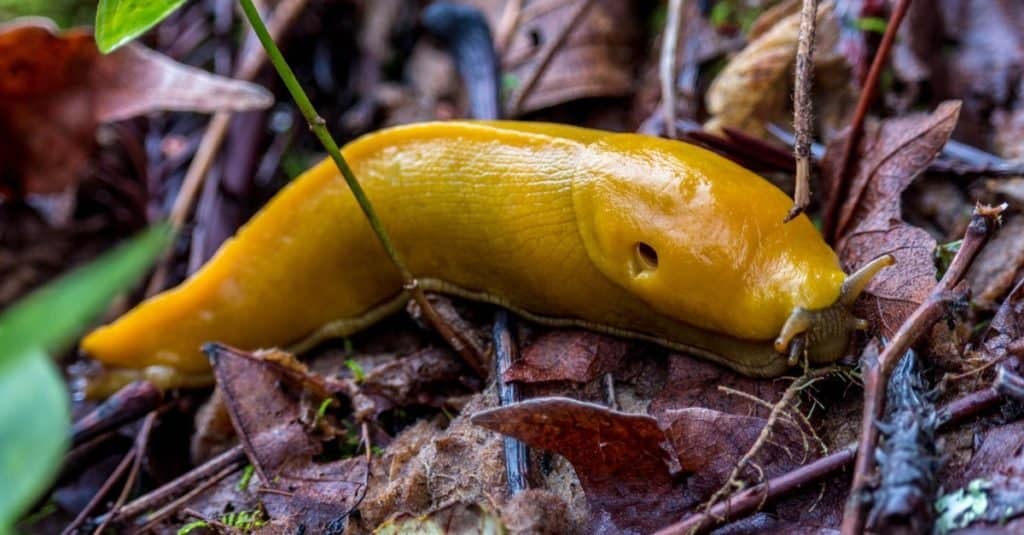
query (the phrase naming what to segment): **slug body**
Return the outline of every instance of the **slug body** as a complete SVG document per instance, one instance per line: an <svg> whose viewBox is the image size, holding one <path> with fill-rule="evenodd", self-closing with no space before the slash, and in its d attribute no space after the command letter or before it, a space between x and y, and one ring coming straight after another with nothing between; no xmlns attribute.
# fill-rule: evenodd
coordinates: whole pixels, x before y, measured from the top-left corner
<svg viewBox="0 0 1024 535"><path fill-rule="evenodd" d="M754 376L776 376L788 368L786 346L772 345L796 310L828 309L838 301L846 277L836 257L804 215L782 224L792 201L773 185L722 157L690 144L633 134L617 134L551 124L507 122L443 122L403 126L366 135L342 149L408 266L425 288L504 306L529 318L552 325L573 325L647 340L702 356ZM112 324L95 330L81 342L85 353L115 368L172 370L175 377L162 381L166 387L209 380L209 363L199 348L208 340L250 349L292 344L304 339L346 335L365 327L405 304L401 281L332 161L326 159L285 188L186 282L144 302ZM815 362L842 357L851 330L833 321L826 336L810 337L805 353Z"/></svg>

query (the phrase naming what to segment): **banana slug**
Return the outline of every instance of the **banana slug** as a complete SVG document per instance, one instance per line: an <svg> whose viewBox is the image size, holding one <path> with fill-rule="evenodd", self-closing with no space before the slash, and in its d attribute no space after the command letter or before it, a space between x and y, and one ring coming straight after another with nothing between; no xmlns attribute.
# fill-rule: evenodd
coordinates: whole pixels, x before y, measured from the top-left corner
<svg viewBox="0 0 1024 535"><path fill-rule="evenodd" d="M844 354L853 330L866 327L847 310L873 275L892 260L883 256L849 277L806 216L782 224L791 202L783 192L752 172L700 147L672 140L541 123L468 121L414 124L382 130L350 142L343 151L404 258L425 289L499 305L542 324L579 327L646 340L715 361L750 376L781 375L802 354L812 363L832 362ZM330 159L308 170L279 193L187 281L144 302L108 326L98 328L81 341L83 352L123 373L141 375L165 387L203 384L211 381L209 364L199 347L211 340L251 349L350 335L400 308L407 300L401 281Z"/></svg>

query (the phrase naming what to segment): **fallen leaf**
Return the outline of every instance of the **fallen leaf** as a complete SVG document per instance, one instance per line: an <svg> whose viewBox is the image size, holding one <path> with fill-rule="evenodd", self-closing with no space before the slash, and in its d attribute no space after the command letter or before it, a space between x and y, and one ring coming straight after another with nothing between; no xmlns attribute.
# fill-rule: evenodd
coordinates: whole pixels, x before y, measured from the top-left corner
<svg viewBox="0 0 1024 535"><path fill-rule="evenodd" d="M568 30L569 34L518 111L526 113L587 97L622 97L632 93L636 57L640 52L640 17L637 3L626 0L596 0L579 22ZM570 0L563 2L544 2L524 3L515 32L501 56L501 62L513 88L523 83L540 64L545 46L566 30L573 14L584 0ZM509 1L503 0L470 0L484 12L492 28L496 29Z"/></svg>
<svg viewBox="0 0 1024 535"><path fill-rule="evenodd" d="M778 20L770 29L765 30L736 55L715 78L705 96L708 111L713 117L704 125L707 130L718 131L726 127L737 129L757 137L766 137L765 124L769 122L785 122L791 119L791 113L787 111L792 80L792 69L797 51L800 14L795 13ZM814 60L817 71L825 65L843 61L841 57L831 52L835 48L840 26L831 2L824 2L819 7ZM765 15L775 17L776 11L769 11Z"/></svg>
<svg viewBox="0 0 1024 535"><path fill-rule="evenodd" d="M353 510L366 489L367 465L363 457L320 463L313 459L323 451L320 440L312 435L300 421L301 406L296 396L287 394L282 388L279 369L260 362L260 357L212 343L206 349L213 363L214 373L235 428L259 476L261 486L273 490L261 493L261 500L276 528L293 532L301 525L313 532L334 530L345 525L348 513Z"/></svg>
<svg viewBox="0 0 1024 535"><path fill-rule="evenodd" d="M471 417L473 423L519 439L531 446L556 452L568 459L580 480L591 508L591 523L595 532L608 529L654 531L679 515L695 501L678 492L670 468L671 459L665 446L665 437L656 420L650 416L617 412L602 406L564 398L545 398L478 412Z"/></svg>
<svg viewBox="0 0 1024 535"><path fill-rule="evenodd" d="M460 378L472 372L464 365L462 361L446 350L430 347L421 350L375 367L366 373L365 377L360 383L361 392L374 401L374 408L377 414L399 407L405 407L419 405L424 406L443 407L451 396L465 394L466 390L460 382Z"/></svg>
<svg viewBox="0 0 1024 535"><path fill-rule="evenodd" d="M698 407L665 411L659 418L659 423L672 446L683 470L694 475L689 482L689 488L699 496L708 497L724 484L736 465L755 443L768 420L758 417L730 414ZM750 461L758 468L748 465L738 476L750 484L782 474L815 458L814 444L791 422L781 421L773 429L769 440Z"/></svg>
<svg viewBox="0 0 1024 535"><path fill-rule="evenodd" d="M618 368L631 345L623 340L586 331L570 330L556 330L543 335L523 350L522 354L503 375L505 381L530 383L552 381L570 381L580 383L586 383Z"/></svg>
<svg viewBox="0 0 1024 535"><path fill-rule="evenodd" d="M936 270L933 257L936 242L927 232L902 221L901 196L908 186L934 159L948 140L957 120L960 107L959 102L944 102L930 115L914 115L867 124L859 148L850 155L856 165L850 176L848 192L837 216L838 255L849 273L887 252L895 257L896 265L880 272L868 286L862 299L858 301L858 308L885 336L890 336L925 298L936 283ZM847 139L844 134L830 143L823 162L823 173L826 183L834 184L838 175L842 148ZM829 191L833 196L836 189L833 185Z"/></svg>
<svg viewBox="0 0 1024 535"><path fill-rule="evenodd" d="M970 285L972 301L977 306L988 309L995 308L1000 300L1017 280L1017 275L1024 264L1024 216L1010 215L1005 221L1000 230L979 253L967 274L967 279Z"/></svg>
<svg viewBox="0 0 1024 535"><path fill-rule="evenodd" d="M272 102L272 96L259 86L218 76L181 64L138 44L130 44L110 55L100 55L90 31L77 29L58 34L55 26L45 19L27 18L0 25L0 181L18 193L57 193L76 183L88 161L95 144L95 130L98 123L124 119L160 110L209 112L249 110L268 107Z"/></svg>
<svg viewBox="0 0 1024 535"><path fill-rule="evenodd" d="M787 385L781 381L767 381L746 377L723 367L686 355L674 354L669 356L669 371L665 386L651 402L648 412L660 420L665 419L668 412L694 407L700 407L731 414L768 417L768 410L762 405L742 396L727 392L723 388L728 388L764 400L774 400L780 398Z"/></svg>

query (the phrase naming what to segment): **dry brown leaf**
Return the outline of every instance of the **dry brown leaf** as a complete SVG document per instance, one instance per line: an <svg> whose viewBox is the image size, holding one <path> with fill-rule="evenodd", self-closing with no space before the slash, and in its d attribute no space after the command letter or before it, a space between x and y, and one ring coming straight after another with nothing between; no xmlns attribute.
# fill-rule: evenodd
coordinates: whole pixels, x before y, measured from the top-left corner
<svg viewBox="0 0 1024 535"><path fill-rule="evenodd" d="M47 19L31 18L0 25L0 183L5 182L16 193L57 193L76 183L88 161L95 143L94 132L99 123L127 118L160 110L211 112L248 110L269 107L273 97L259 86L214 75L176 62L136 43L130 44L109 55L102 55L96 48L90 31L77 29L58 34L55 26Z"/></svg>
<svg viewBox="0 0 1024 535"><path fill-rule="evenodd" d="M639 53L640 23L638 3L628 0L597 0L570 33L561 48L557 51L533 90L523 103L520 112L525 113L587 97L604 97L625 96L632 93L636 57ZM563 32L582 0L538 0L524 3L518 25L502 55L503 71L510 74L521 85L539 65L539 54L548 42ZM468 0L484 12L492 28L497 28L508 0Z"/></svg>
<svg viewBox="0 0 1024 535"><path fill-rule="evenodd" d="M365 491L367 467L363 456L324 463L313 460L322 450L320 439L313 436L300 421L301 406L296 396L287 394L281 384L281 362L289 359L275 359L276 366L269 366L257 356L211 343L206 349L211 358L216 379L236 431L256 468L256 475L265 474L269 480L259 477L258 485L282 491L261 493L261 501L277 527L292 532L301 524L316 533L336 528L339 519L343 526L346 521L346 512L354 508Z"/></svg>
<svg viewBox="0 0 1024 535"><path fill-rule="evenodd" d="M1016 281L1017 275L1024 264L1024 216L1017 214L1007 218L1000 230L980 252L966 275L972 291L971 295L973 303L982 308L993 309Z"/></svg>
<svg viewBox="0 0 1024 535"><path fill-rule="evenodd" d="M704 127L709 130L717 131L725 127L730 127L763 138L766 134L764 125L768 122L785 122L789 121L788 102L792 77L791 73L796 57L800 17L798 12L781 19L773 26L755 39L733 58L712 83L705 96L709 113L713 116ZM817 68L841 59L833 53L839 31L839 22L834 12L832 2L824 2L819 7L814 61Z"/></svg>
<svg viewBox="0 0 1024 535"><path fill-rule="evenodd" d="M926 169L948 140L956 124L960 107L959 102L944 102L930 115L921 114L893 119L867 125L859 147L851 156L857 165L850 179L849 191L838 217L839 237L837 251L845 267L851 272L873 259L888 253L896 257L896 265L883 271L872 281L858 305L862 311L883 334L890 336L908 315L923 301L936 282L936 270L933 257L936 242L927 232L902 221L901 198L904 191L917 176ZM840 136L830 145L823 162L823 176L833 183L838 175L839 158L846 136Z"/></svg>

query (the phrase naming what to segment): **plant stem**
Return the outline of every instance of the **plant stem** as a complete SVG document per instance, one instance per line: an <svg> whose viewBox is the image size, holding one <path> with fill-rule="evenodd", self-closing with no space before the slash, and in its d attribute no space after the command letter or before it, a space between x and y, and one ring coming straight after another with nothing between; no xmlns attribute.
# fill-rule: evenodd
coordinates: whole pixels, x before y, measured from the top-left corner
<svg viewBox="0 0 1024 535"><path fill-rule="evenodd" d="M319 115L271 36L252 0L239 0L242 9L269 58L309 126L337 166L389 258L399 273L405 289L419 306L427 320L439 333L481 377L487 377L486 371L481 363L481 359L437 313L429 302L388 235L367 196L328 130L324 119Z"/></svg>
<svg viewBox="0 0 1024 535"><path fill-rule="evenodd" d="M390 259L398 270L404 282L409 283L413 278L379 219L373 207L333 138L327 129L325 121L317 112L264 24L252 0L238 0L258 39L266 51L269 58L314 134L325 148L341 173Z"/></svg>

